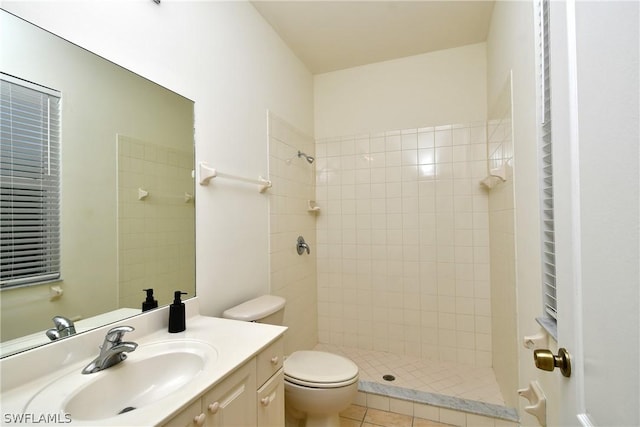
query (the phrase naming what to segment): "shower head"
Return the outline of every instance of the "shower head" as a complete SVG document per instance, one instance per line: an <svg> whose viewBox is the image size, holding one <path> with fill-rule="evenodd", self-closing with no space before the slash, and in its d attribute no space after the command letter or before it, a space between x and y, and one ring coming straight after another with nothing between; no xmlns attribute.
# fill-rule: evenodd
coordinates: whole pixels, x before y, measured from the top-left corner
<svg viewBox="0 0 640 427"><path fill-rule="evenodd" d="M297 154L299 158L305 158L306 161L310 164L311 164L314 162L315 158L312 156L310 156L303 152L299 151L298 150L298 154Z"/></svg>

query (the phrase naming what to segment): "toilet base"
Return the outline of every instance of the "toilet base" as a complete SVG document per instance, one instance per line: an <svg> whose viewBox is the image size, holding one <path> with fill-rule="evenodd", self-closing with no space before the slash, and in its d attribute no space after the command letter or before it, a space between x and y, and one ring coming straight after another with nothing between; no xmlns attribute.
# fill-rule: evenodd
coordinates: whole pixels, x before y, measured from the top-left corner
<svg viewBox="0 0 640 427"><path fill-rule="evenodd" d="M292 419L291 423L286 423L287 427L340 427L339 413L349 407L357 393L358 387L358 378L356 377L351 384L343 387L331 388L313 388L301 386L290 382L285 379L285 411L287 419Z"/></svg>

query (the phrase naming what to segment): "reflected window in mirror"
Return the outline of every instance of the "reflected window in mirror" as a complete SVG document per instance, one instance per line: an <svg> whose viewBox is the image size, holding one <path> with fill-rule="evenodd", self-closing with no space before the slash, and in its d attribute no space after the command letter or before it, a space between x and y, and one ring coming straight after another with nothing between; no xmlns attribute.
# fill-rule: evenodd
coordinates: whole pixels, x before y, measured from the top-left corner
<svg viewBox="0 0 640 427"><path fill-rule="evenodd" d="M60 275L60 92L1 73L0 132L1 136L0 149L0 252L1 270L0 287L5 288L38 284L58 280Z"/></svg>

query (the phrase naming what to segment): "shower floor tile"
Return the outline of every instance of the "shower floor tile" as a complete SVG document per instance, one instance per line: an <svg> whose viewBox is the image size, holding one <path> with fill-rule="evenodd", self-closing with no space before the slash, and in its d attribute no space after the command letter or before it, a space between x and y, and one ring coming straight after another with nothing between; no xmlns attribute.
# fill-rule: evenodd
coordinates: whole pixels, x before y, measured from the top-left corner
<svg viewBox="0 0 640 427"><path fill-rule="evenodd" d="M499 405L505 404L497 383L493 369L460 364L452 362L442 362L417 358L409 356L402 356L385 352L367 350L327 344L318 344L315 349L345 356L358 365L360 372L360 379L377 383L427 392L434 393ZM382 377L389 374L396 378L392 381L385 381Z"/></svg>

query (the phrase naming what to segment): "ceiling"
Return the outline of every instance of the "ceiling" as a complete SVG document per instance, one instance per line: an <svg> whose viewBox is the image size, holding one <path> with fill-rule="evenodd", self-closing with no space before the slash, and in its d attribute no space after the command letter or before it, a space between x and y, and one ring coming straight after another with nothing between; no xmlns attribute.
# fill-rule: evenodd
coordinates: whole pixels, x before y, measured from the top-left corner
<svg viewBox="0 0 640 427"><path fill-rule="evenodd" d="M280 1L258 0L251 3L313 74L318 74L408 56L486 41L494 2L490 1L309 1L302 0Z"/></svg>

